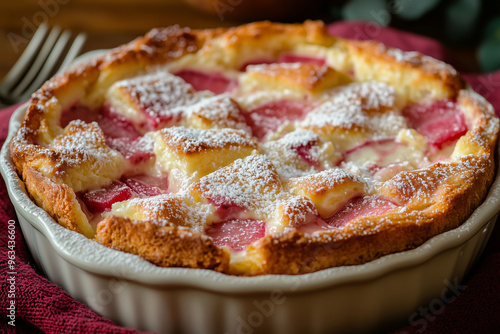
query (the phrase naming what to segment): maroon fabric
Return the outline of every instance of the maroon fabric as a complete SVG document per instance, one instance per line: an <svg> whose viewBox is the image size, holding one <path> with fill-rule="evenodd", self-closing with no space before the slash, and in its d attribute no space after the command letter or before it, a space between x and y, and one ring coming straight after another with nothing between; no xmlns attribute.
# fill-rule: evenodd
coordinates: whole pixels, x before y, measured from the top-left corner
<svg viewBox="0 0 500 334"><path fill-rule="evenodd" d="M36 268L27 248L17 221L15 225L15 254L14 275L10 274L8 259L9 234L8 230L9 220L16 220L15 213L6 191L5 184L0 179L0 225L3 232L0 236L0 332L11 333L140 333L134 330L123 328L100 316L83 304L75 300L60 288L43 277ZM447 303L433 315L429 313L425 315L425 308L429 309L432 305L422 305L423 318L414 318L408 315L408 323L394 333L496 333L500 327L500 226L497 225L482 257L463 283L466 289L460 288L458 297ZM340 22L329 26L329 30L332 34L348 38L363 39L374 39L404 50L416 50L457 65L438 41L389 28L384 28L372 23L356 23ZM500 111L500 71L492 74L480 75L464 75L471 85L494 105L496 110ZM11 299L8 295L11 284L8 280L13 275L15 279L15 327L8 325L7 310ZM0 111L0 144L3 145L7 132L8 120L15 107Z"/></svg>

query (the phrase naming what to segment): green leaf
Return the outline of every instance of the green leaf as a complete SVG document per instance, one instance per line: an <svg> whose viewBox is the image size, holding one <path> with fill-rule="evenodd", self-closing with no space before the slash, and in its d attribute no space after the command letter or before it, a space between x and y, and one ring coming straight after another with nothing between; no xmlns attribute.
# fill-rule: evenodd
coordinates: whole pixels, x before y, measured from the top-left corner
<svg viewBox="0 0 500 334"><path fill-rule="evenodd" d="M473 35L476 22L479 16L481 8L481 1L473 0L455 0L447 9L445 13L445 24L446 34L450 41L455 42L460 42L465 41Z"/></svg>
<svg viewBox="0 0 500 334"><path fill-rule="evenodd" d="M493 18L487 25L484 32L483 39L486 40L495 40L500 41L500 16L496 16L498 17Z"/></svg>
<svg viewBox="0 0 500 334"><path fill-rule="evenodd" d="M481 66L484 72L491 72L500 69L500 40L489 39L484 41L479 47L478 52L478 58Z"/></svg>
<svg viewBox="0 0 500 334"><path fill-rule="evenodd" d="M375 22L380 25L385 26L389 24L391 20L391 13L387 10L386 0L352 0L345 4L342 10L342 15L344 19L351 20L361 20Z"/></svg>
<svg viewBox="0 0 500 334"><path fill-rule="evenodd" d="M479 47L478 52L478 58L483 71L488 72L494 71L500 69L500 15L490 21L487 25L485 29L482 42Z"/></svg>
<svg viewBox="0 0 500 334"><path fill-rule="evenodd" d="M414 20L418 19L424 15L432 9L438 4L439 4L440 0L395 0L391 2L390 9L393 13L406 20Z"/></svg>

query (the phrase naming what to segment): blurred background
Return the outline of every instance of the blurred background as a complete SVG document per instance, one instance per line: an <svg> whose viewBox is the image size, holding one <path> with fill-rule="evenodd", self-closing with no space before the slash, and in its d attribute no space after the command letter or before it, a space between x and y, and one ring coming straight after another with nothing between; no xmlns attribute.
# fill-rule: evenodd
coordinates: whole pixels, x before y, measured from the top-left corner
<svg viewBox="0 0 500 334"><path fill-rule="evenodd" d="M500 68L500 1L496 0L340 0L160 0L0 0L0 78L4 77L20 55L41 22L71 29L75 32L86 32L88 37L82 52L98 49L111 48L127 42L155 27L177 24L195 28L228 27L255 20L267 19L285 22L298 22L308 19L321 19L328 23L340 20L363 20L433 37L446 44L459 60L463 71L472 72L489 72Z"/></svg>

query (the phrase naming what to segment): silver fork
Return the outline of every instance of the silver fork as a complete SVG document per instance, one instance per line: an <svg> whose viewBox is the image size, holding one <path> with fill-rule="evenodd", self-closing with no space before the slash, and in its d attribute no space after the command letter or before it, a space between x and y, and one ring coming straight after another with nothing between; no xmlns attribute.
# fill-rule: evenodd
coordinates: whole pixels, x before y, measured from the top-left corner
<svg viewBox="0 0 500 334"><path fill-rule="evenodd" d="M32 93L36 91L46 80L56 73L58 64L61 64L58 68L61 69L67 66L80 52L86 39L85 33L79 33L74 39L70 47L69 45L72 34L68 29L63 31L58 27L54 27L50 30L47 24L41 24L33 36L30 42L18 60L0 84L0 106L8 106L28 99Z"/></svg>

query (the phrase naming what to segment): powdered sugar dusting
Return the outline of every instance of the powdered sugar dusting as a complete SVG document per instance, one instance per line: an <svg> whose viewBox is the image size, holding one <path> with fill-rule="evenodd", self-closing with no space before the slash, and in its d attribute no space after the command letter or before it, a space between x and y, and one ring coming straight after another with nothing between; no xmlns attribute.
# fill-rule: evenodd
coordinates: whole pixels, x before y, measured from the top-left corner
<svg viewBox="0 0 500 334"><path fill-rule="evenodd" d="M224 127L239 129L243 130L249 133L251 133L250 127L246 124L244 119L236 102L226 95L219 95L204 99L197 103L188 107L184 111L187 119L199 118L205 126L215 128L226 128Z"/></svg>
<svg viewBox="0 0 500 334"><path fill-rule="evenodd" d="M212 129L208 130L180 127L172 127L161 130L160 133L167 146L172 148L179 149L186 153L198 152L202 150L220 148L228 148L236 151L240 146L255 146L255 142L247 136L247 135L244 131L225 128L223 129Z"/></svg>
<svg viewBox="0 0 500 334"><path fill-rule="evenodd" d="M147 135L132 139L126 138L107 138L106 143L112 148L120 152L125 158L130 160L133 163L141 162L153 158L154 139L151 135L147 134Z"/></svg>
<svg viewBox="0 0 500 334"><path fill-rule="evenodd" d="M290 63L280 63L264 64L248 65L246 69L248 70L246 71L251 71L270 74L274 74L275 75L279 73L282 73L281 70L289 70L294 71L299 70L303 68L304 64L299 62L294 62ZM275 71L280 71L276 74Z"/></svg>
<svg viewBox="0 0 500 334"><path fill-rule="evenodd" d="M278 175L270 160L264 155L253 155L243 159L239 159L230 165L204 177L199 180L199 188L205 198L223 198L225 202L244 208L253 210L257 216L267 215L273 210L274 202L278 199L280 195L284 195L281 183Z"/></svg>
<svg viewBox="0 0 500 334"><path fill-rule="evenodd" d="M319 214L313 202L309 198L301 196L294 196L278 203L278 207L282 208L281 216L282 215L286 217L279 217L279 221L285 218L288 222L287 227L298 227L305 224L309 223L315 220L319 220Z"/></svg>
<svg viewBox="0 0 500 334"><path fill-rule="evenodd" d="M346 181L346 180L358 183L363 186L371 184L370 180L360 176L352 174L340 168L332 168L334 169L325 170L301 179L301 182L306 182L308 188L317 193L319 193L336 188L340 184ZM298 181L293 179L290 181Z"/></svg>
<svg viewBox="0 0 500 334"><path fill-rule="evenodd" d="M303 148L307 148L307 152L311 160L315 161L319 164L321 153L321 149L316 145L319 141L319 136L313 132L304 130L297 130L287 134L283 137L275 141L268 141L263 145L263 149L271 160L276 168L282 180L284 181L294 177L298 177L311 174L317 172L315 166L310 164L303 160L299 154L298 149Z"/></svg>
<svg viewBox="0 0 500 334"><path fill-rule="evenodd" d="M309 143L319 141L319 136L312 131L302 130L297 130L287 134L279 140L282 143L287 147L290 148L305 145Z"/></svg>
<svg viewBox="0 0 500 334"><path fill-rule="evenodd" d="M395 192L402 201L407 202L414 199L423 203L429 203L433 198L433 194L441 185L450 186L445 184L449 181L460 185L467 186L470 178L485 172L484 167L484 160L471 155L461 157L458 161L445 162L441 162L430 167L430 169L425 169L399 173L390 180L383 186L391 191Z"/></svg>
<svg viewBox="0 0 500 334"><path fill-rule="evenodd" d="M120 81L114 84L114 89L124 89L136 105L158 123L164 122L165 120L176 119L180 118L183 110L181 107L193 104L200 101L202 98L207 96L208 92L196 93L191 85L182 80L181 78L167 72L159 72L154 74L150 74L130 79Z"/></svg>
<svg viewBox="0 0 500 334"><path fill-rule="evenodd" d="M382 45L380 47L382 52L385 52L399 62L411 64L414 66L422 66L427 67L434 71L439 70L446 71L453 75L457 73L455 69L451 66L443 62L431 57L422 54L418 52L412 51L403 51L399 49L395 48L388 48Z"/></svg>
<svg viewBox="0 0 500 334"><path fill-rule="evenodd" d="M327 125L349 129L350 129L356 126L363 127L369 126L370 117L357 105L338 105L331 101L327 101L318 107L312 110L301 123L301 126L306 127L323 127Z"/></svg>
<svg viewBox="0 0 500 334"><path fill-rule="evenodd" d="M162 226L172 225L189 227L196 232L202 232L205 225L207 217L210 213L210 206L199 203L196 203L192 197L186 194L165 194L144 198L135 198L128 201L125 208L121 205L114 205L112 213L119 216L127 216L127 212L128 208L133 208L135 212L139 211L146 219L154 220L155 224Z"/></svg>
<svg viewBox="0 0 500 334"><path fill-rule="evenodd" d="M77 166L86 161L91 161L97 164L102 164L107 163L111 160L118 158L118 153L106 146L104 136L98 126L95 122L88 124L80 120L73 120L67 127L65 133L59 136L50 144L50 148L60 154L60 159L69 166Z"/></svg>
<svg viewBox="0 0 500 334"><path fill-rule="evenodd" d="M394 107L395 101L395 92L394 88L383 83L369 81L371 82L356 83L334 90L330 93L331 97L325 102L311 111L300 125L306 128L313 127L324 128L329 126L332 127L346 129L352 129L356 128L382 135L393 135L401 129L406 127L406 121ZM377 111L383 108L387 110L383 113Z"/></svg>
<svg viewBox="0 0 500 334"><path fill-rule="evenodd" d="M394 108L396 92L393 87L381 82L371 81L366 81L368 82L353 83L341 88L335 89L330 93L333 99L332 103L340 105L354 104L359 106L364 110L378 110L382 108Z"/></svg>

